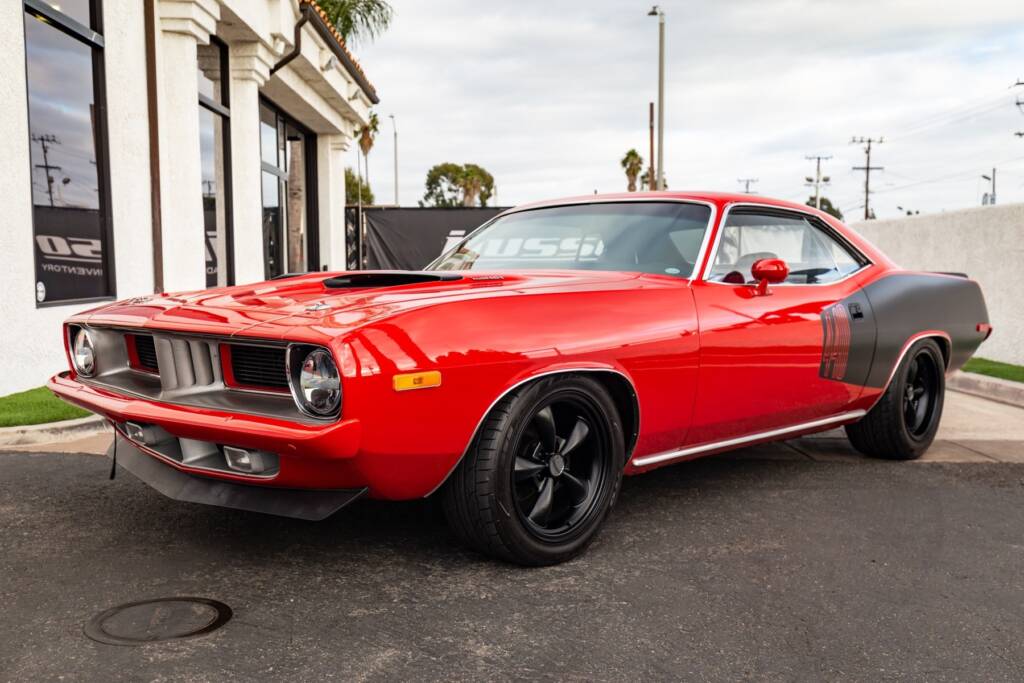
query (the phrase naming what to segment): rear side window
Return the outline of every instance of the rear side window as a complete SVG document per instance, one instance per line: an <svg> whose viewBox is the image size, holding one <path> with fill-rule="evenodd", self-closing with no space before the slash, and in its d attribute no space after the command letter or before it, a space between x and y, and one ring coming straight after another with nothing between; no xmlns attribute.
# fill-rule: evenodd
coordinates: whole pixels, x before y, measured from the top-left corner
<svg viewBox="0 0 1024 683"><path fill-rule="evenodd" d="M767 258L782 258L790 268L786 282L794 284L826 284L840 279L860 269L866 263L863 259L808 218L795 215L779 215L768 212L760 213L745 210L730 212L723 228L708 280L735 284L754 283L750 268L756 261Z"/></svg>

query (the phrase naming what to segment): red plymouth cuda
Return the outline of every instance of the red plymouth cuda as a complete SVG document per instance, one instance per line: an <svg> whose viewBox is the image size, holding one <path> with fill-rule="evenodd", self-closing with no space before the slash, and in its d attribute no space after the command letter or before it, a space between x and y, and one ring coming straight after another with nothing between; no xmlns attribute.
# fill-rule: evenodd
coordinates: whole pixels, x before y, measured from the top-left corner
<svg viewBox="0 0 1024 683"><path fill-rule="evenodd" d="M963 274L904 271L833 217L802 205L745 195L667 192L573 198L518 207L497 216L420 272L316 272L245 285L181 294L156 294L114 303L69 318L63 330L71 369L54 376L48 385L59 397L107 417L117 433L109 454L115 462L167 496L182 500L306 519L322 519L361 496L395 501L438 495L454 533L470 546L495 557L528 565L562 562L586 548L615 502L623 476L729 449L844 426L854 447L870 456L916 459L933 441L942 412L945 374L962 366L992 331L980 287Z"/></svg>

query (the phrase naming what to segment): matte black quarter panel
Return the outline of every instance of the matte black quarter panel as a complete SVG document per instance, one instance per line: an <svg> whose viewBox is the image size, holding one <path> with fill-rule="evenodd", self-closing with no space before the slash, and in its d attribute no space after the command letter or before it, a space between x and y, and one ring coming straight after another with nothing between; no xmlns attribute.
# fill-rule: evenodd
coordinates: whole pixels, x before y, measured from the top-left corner
<svg viewBox="0 0 1024 683"><path fill-rule="evenodd" d="M869 301L877 326L877 339L874 357L865 385L873 387L882 387L886 385L905 343L913 336L925 331L938 330L949 335L952 345L949 370L958 369L972 356L987 334L977 329L978 324L990 322L980 286L972 280L947 275L920 273L896 273L884 277L868 285L862 290Z"/></svg>

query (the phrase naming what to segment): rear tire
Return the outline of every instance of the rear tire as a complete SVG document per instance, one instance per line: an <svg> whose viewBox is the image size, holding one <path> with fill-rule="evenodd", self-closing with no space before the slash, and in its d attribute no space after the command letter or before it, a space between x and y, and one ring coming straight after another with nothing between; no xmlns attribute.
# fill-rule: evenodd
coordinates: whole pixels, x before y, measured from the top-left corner
<svg viewBox="0 0 1024 683"><path fill-rule="evenodd" d="M600 383L583 375L558 375L533 382L503 398L485 418L470 448L442 490L442 504L451 529L463 543L491 557L529 566L551 565L570 559L584 550L594 537L615 501L620 487L625 454L622 424L612 398Z"/></svg>
<svg viewBox="0 0 1024 683"><path fill-rule="evenodd" d="M860 452L873 457L900 460L911 460L920 457L932 443L940 422L944 402L945 380L945 361L937 342L932 339L924 339L915 343L906 354L881 399L862 420L845 428L851 444Z"/></svg>

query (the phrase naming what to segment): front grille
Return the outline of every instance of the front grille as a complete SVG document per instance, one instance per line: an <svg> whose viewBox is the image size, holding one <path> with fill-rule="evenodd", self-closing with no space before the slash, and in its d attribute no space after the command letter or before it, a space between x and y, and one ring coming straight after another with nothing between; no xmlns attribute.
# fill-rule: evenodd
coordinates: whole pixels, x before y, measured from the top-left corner
<svg viewBox="0 0 1024 683"><path fill-rule="evenodd" d="M198 339L188 339L157 334L154 339L160 374L161 385L164 391L183 390L209 386L221 380L219 357L216 343Z"/></svg>
<svg viewBox="0 0 1024 683"><path fill-rule="evenodd" d="M285 357L286 351L284 347L268 347L230 344L231 371L235 382L238 386L264 388L284 391L288 391L288 380Z"/></svg>
<svg viewBox="0 0 1024 683"><path fill-rule="evenodd" d="M156 373L160 371L153 337L150 335L132 335L134 340L135 350L138 361L139 368L145 370Z"/></svg>

